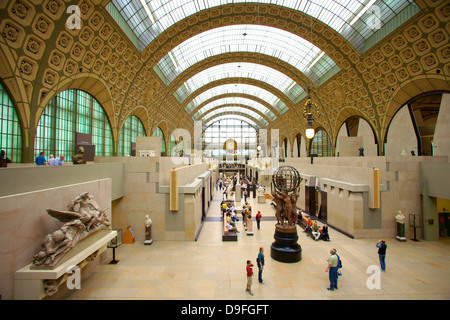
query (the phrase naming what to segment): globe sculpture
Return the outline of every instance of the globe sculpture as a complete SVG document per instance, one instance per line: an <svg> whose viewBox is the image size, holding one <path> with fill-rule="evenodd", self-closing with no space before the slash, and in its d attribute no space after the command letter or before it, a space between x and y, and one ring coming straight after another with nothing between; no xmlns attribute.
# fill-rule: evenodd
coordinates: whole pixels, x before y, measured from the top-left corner
<svg viewBox="0 0 450 320"><path fill-rule="evenodd" d="M271 247L271 257L278 261L285 262L297 262L301 260L302 254L301 246L297 243L298 239L297 229L295 224L297 207L296 204L299 194L300 184L302 180L299 173L294 167L288 166L281 166L272 174L272 192L273 200L276 205L276 212L275 214L277 221L275 228L274 242Z"/></svg>
<svg viewBox="0 0 450 320"><path fill-rule="evenodd" d="M288 166L281 166L273 173L272 180L273 184L277 190L288 192L294 191L298 188L300 184L303 179L301 178L299 173L294 167Z"/></svg>

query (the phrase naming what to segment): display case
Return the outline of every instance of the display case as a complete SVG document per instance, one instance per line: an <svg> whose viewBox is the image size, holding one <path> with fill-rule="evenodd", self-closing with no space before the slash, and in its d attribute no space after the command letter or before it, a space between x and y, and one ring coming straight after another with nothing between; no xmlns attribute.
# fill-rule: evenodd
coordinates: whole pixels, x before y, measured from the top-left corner
<svg viewBox="0 0 450 320"><path fill-rule="evenodd" d="M117 229L119 230L114 230L118 232L117 233L116 237L110 240L110 241L107 245L108 248L112 248L113 250L113 260L109 263L112 264L116 264L120 261L115 259L115 249L120 246L123 242L123 238L122 229Z"/></svg>

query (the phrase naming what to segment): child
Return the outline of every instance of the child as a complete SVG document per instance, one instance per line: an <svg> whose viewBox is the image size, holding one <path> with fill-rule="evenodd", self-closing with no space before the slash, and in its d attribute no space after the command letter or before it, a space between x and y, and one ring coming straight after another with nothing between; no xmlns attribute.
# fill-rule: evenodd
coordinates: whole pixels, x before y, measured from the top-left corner
<svg viewBox="0 0 450 320"><path fill-rule="evenodd" d="M247 260L246 270L247 272L247 285L246 292L248 292L252 297L253 295L253 294L251 290L252 280L253 272L253 268L252 270L253 265L250 260Z"/></svg>

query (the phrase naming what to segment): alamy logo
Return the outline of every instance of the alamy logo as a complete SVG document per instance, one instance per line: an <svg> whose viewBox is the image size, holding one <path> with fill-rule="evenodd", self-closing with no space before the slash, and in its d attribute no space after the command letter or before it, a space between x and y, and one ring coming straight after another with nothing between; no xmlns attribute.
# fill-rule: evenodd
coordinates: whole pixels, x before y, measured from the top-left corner
<svg viewBox="0 0 450 320"><path fill-rule="evenodd" d="M68 289L81 289L81 271L79 267L75 265L73 265L67 267L67 271L66 271L69 276L67 279L66 284Z"/></svg>
<svg viewBox="0 0 450 320"><path fill-rule="evenodd" d="M371 265L367 268L366 272L367 274L371 274L368 278L366 282L367 288L371 290L376 289L381 289L381 272L379 266L375 265Z"/></svg>
<svg viewBox="0 0 450 320"><path fill-rule="evenodd" d="M380 20L381 15L381 11L380 7L376 6L377 5L372 5L368 10L369 16L366 22L367 26L374 31L379 30L381 27L381 18Z"/></svg>
<svg viewBox="0 0 450 320"><path fill-rule="evenodd" d="M81 14L80 7L75 5L70 5L67 9L67 13L71 14L68 18L66 22L66 24L67 28L73 30L77 29L81 29Z"/></svg>

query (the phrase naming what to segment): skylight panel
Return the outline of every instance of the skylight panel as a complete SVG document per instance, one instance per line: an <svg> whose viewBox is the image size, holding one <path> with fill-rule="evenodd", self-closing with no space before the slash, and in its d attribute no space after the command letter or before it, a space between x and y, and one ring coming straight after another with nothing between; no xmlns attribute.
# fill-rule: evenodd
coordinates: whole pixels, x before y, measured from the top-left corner
<svg viewBox="0 0 450 320"><path fill-rule="evenodd" d="M169 84L182 72L187 68L204 59L225 52L257 52L278 58L292 65L311 79L316 84L320 78L307 67L322 51L308 41L289 32L276 28L264 26L252 25L233 25L206 31L187 40L174 48L171 52L182 68L177 68L168 66L168 56L164 57L158 62L158 66L163 72ZM330 69L334 66L334 62L330 67Z"/></svg>
<svg viewBox="0 0 450 320"><path fill-rule="evenodd" d="M263 105L256 101L248 98L240 97L227 97L225 98L218 99L207 104L197 111L192 118L193 120L197 120L204 114L211 110L220 106L229 105L245 105L245 106L261 113L265 115L272 121L273 121L277 118L272 111Z"/></svg>
<svg viewBox="0 0 450 320"><path fill-rule="evenodd" d="M185 109L189 115L197 106L210 99L216 96L224 94L247 94L258 98L265 101L272 106L281 113L282 109L275 104L279 101L279 98L270 92L266 90L253 85L245 84L227 84L212 88L196 96L195 100L190 102ZM282 103L284 106L286 104Z"/></svg>
<svg viewBox="0 0 450 320"><path fill-rule="evenodd" d="M262 0L258 3L269 3L278 5L296 10L306 13L328 25L347 39L356 49L361 50L364 45L365 40L373 34L364 28L358 28L352 27L365 16L363 11L368 9L370 2L367 0L363 1L359 0L304 0L300 1L286 0ZM130 18L137 11L143 9L143 3L146 3L151 13L150 17L140 18L147 20L154 20L149 24L152 26L157 25L157 28L148 27L144 33L135 35L141 37L142 49L146 47L154 38L174 24L189 16L201 10L211 8L229 3L248 2L255 2L255 0L244 1L232 0L171 0L112 0L132 29L134 30L140 22ZM387 6L392 9L392 13L385 12L381 20L381 25L387 23L396 14L409 5L418 6L409 0L375 0L374 4L381 8ZM142 28L141 26L138 31L141 32Z"/></svg>
<svg viewBox="0 0 450 320"><path fill-rule="evenodd" d="M215 123L223 120L234 120L234 119L242 121L247 123L253 127L257 129L260 129L260 126L255 122L249 118L239 115L234 115L230 118L230 116L228 115L224 115L213 119L206 123L203 128L205 128Z"/></svg>
<svg viewBox="0 0 450 320"><path fill-rule="evenodd" d="M236 62L234 63L230 63L214 66L195 75L186 81L189 85L192 91L188 92L181 86L177 91L177 93L180 97L182 101L193 92L210 82L231 77L234 78L249 78L265 82L284 92L294 81L279 71L272 68L254 63L246 63ZM292 101L297 97L291 97Z"/></svg>

